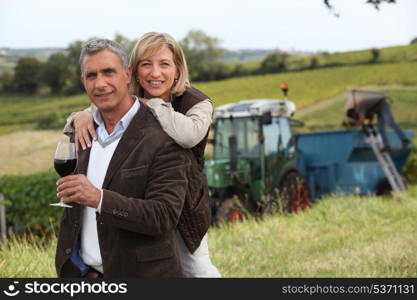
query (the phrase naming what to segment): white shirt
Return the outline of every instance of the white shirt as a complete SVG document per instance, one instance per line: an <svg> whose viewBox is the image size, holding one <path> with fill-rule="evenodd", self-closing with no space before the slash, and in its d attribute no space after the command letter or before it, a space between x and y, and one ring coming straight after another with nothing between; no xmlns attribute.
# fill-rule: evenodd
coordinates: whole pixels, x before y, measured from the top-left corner
<svg viewBox="0 0 417 300"><path fill-rule="evenodd" d="M114 129L110 134L106 131L104 122L99 111L95 111L93 115L94 120L98 125L97 130L98 140L92 143L87 172L87 178L95 187L101 190L101 198L98 208L84 207L83 216L83 225L81 229L81 240L80 255L84 263L103 273L102 263L102 259L100 251L96 220L96 213L100 211L103 193L101 188L106 175L109 164L122 135L139 109L140 104L135 96L134 103L130 109L116 125Z"/></svg>

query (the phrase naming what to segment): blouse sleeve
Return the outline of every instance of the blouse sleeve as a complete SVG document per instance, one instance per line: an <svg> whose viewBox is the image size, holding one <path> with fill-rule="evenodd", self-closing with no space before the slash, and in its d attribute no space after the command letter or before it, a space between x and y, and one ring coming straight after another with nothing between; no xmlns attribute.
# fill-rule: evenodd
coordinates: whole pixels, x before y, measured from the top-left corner
<svg viewBox="0 0 417 300"><path fill-rule="evenodd" d="M75 117L76 114L80 112L73 112L67 117L66 122L63 131L64 134L70 134L74 132L73 121ZM97 107L93 104L92 104L87 108L82 111L82 112L90 114L93 114L97 109Z"/></svg>
<svg viewBox="0 0 417 300"><path fill-rule="evenodd" d="M179 145L184 148L191 148L198 144L206 135L212 121L213 107L211 101L207 99L198 103L188 110L185 115L179 112L175 112L171 104L159 98L152 98L147 103L151 111L160 123L163 130Z"/></svg>

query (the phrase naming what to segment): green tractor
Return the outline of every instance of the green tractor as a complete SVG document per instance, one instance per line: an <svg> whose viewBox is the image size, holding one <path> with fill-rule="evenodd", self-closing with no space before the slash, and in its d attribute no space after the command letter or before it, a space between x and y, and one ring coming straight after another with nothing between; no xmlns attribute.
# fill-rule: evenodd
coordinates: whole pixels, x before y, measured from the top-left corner
<svg viewBox="0 0 417 300"><path fill-rule="evenodd" d="M251 215L257 216L270 215L278 211L290 212L302 210L311 204L306 181L297 169L295 142L292 127L301 126L301 122L292 119L295 109L294 103L286 99L287 86L281 86L285 95L285 100L265 99L245 100L220 106L215 111L215 120L213 124L213 159L206 162L205 168L211 200L213 223L241 221Z"/></svg>

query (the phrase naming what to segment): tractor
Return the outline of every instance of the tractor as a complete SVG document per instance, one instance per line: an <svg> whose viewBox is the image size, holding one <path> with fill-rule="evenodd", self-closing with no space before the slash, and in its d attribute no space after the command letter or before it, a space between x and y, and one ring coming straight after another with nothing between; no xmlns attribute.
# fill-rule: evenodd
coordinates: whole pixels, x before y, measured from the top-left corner
<svg viewBox="0 0 417 300"><path fill-rule="evenodd" d="M213 159L206 162L205 168L211 201L212 214L214 223L241 221L251 215L255 216L270 215L278 211L291 212L298 211L306 208L310 203L309 193L306 181L297 168L296 151L292 128L303 125L303 123L292 118L295 112L295 104L287 99L288 86L284 84L280 86L285 96L284 100L267 99L244 100L219 106L215 111L215 119L212 126L213 132Z"/></svg>

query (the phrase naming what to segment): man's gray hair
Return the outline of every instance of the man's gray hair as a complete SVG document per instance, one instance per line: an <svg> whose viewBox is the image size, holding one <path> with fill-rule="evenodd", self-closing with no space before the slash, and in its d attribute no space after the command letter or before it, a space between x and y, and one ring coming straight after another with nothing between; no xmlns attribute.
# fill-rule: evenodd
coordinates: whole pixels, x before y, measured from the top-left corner
<svg viewBox="0 0 417 300"><path fill-rule="evenodd" d="M109 50L116 54L121 60L125 68L128 67L128 56L125 49L118 43L114 41L106 39L91 39L84 43L81 52L79 61L82 75L83 73L83 61L86 55L93 54L105 49Z"/></svg>

